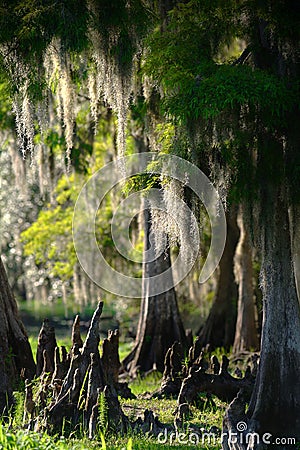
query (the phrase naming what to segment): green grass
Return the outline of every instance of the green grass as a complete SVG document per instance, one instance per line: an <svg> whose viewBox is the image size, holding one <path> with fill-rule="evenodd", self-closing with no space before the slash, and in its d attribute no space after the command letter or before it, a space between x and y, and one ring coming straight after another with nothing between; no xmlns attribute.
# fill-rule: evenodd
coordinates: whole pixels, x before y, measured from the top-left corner
<svg viewBox="0 0 300 450"><path fill-rule="evenodd" d="M121 404L124 411L131 421L136 420L139 416L142 417L146 409L151 410L156 414L161 422L167 425L173 424L177 403L175 399L172 400L168 399L146 399L139 396L137 399L131 400L120 399ZM214 400L218 408L214 409L208 409L204 411L201 411L195 407L191 406L191 416L188 423L195 425L201 428L205 428L207 430L214 426L221 428L226 405L217 399Z"/></svg>
<svg viewBox="0 0 300 450"><path fill-rule="evenodd" d="M68 338L62 337L58 338L57 339L57 344L59 347L64 346L65 346L67 351L69 351L71 347L71 337ZM36 362L36 354L38 342L37 336L29 336L29 343L30 343L34 359ZM82 336L83 340L85 337L86 336Z"/></svg>
<svg viewBox="0 0 300 450"><path fill-rule="evenodd" d="M158 372L152 372L152 373L145 377L138 376L137 378L130 383L130 387L132 391L135 395L144 394L148 392L151 393L157 390L160 386L161 379L162 375Z"/></svg>
<svg viewBox="0 0 300 450"><path fill-rule="evenodd" d="M120 342L119 347L119 353L120 361L121 361L130 353L133 348L134 344L133 340L132 342Z"/></svg>
<svg viewBox="0 0 300 450"><path fill-rule="evenodd" d="M16 407L14 417L9 417L9 422L0 424L0 450L13 450L17 449L28 450L65 450L69 449L86 450L98 449L103 450L180 450L191 448L214 450L220 447L202 444L195 446L188 443L181 444L174 436L172 441L168 434L166 443L159 443L158 438L150 435L133 432L128 432L125 436L106 434L105 438L100 435L90 441L82 431L72 432L70 436L66 430L61 432L62 436L50 436L46 433L28 432L22 429L23 413L24 391L16 392ZM173 424L176 407L176 399L149 399L144 397L145 392L153 392L159 387L161 374L153 372L144 378L140 377L131 382L130 386L138 398L133 400L120 399L121 406L131 422L135 421L139 416L143 418L145 409L153 411L164 425L169 425ZM188 423L208 430L212 425L221 428L225 405L216 400L217 410L200 411L194 407L190 407L192 414Z"/></svg>
<svg viewBox="0 0 300 450"><path fill-rule="evenodd" d="M145 436L129 435L125 437L113 436L107 437L99 436L94 440L90 440L85 437L81 439L71 439L59 436L50 436L46 433L39 433L31 431L28 432L20 429L14 431L10 429L5 424L0 424L0 450L15 450L19 449L26 450L88 450L96 449L101 450L179 450L183 450L190 446L176 444L172 445L168 444L160 444L153 439ZM214 450L219 447L205 445L196 447L199 448ZM191 445L190 448L196 448Z"/></svg>
<svg viewBox="0 0 300 450"><path fill-rule="evenodd" d="M143 435L130 432L123 436L115 436L108 434L104 438L100 436L90 441L82 431L73 432L70 436L66 430L64 436L50 436L45 433L28 432L22 429L24 392L16 392L17 401L14 419L10 418L9 425L5 424L0 425L0 450L8 450L15 449L30 450L34 449L41 450L71 449L86 450L94 449L105 450L180 450L191 448L214 450L221 447L203 443L196 446L189 443L180 443L175 437L170 440L169 434L166 444L159 443L158 439L152 436ZM161 373L153 372L145 377L140 376L128 384L138 399L131 400L119 399L125 413L132 422L139 417L143 418L145 409L151 410L163 424L168 425L173 424L177 404L176 400L162 399L148 399L145 394L154 392L160 387ZM186 425L191 424L208 431L213 425L221 429L225 405L216 399L217 410L212 409L201 411L191 406L191 415ZM133 344L121 341L119 351L121 360L131 351ZM71 344L71 336L56 339L59 346L64 345L69 351ZM37 334L29 337L34 356L36 355L37 341ZM225 352L219 351L218 358Z"/></svg>

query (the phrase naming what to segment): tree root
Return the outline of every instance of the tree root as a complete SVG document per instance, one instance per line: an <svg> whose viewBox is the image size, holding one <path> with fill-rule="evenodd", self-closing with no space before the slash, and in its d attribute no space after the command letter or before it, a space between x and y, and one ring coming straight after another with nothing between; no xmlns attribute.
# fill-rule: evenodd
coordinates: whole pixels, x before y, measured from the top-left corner
<svg viewBox="0 0 300 450"><path fill-rule="evenodd" d="M56 432L60 431L65 423L76 425L81 422L92 436L97 427L99 412L99 397L103 396L107 411L108 427L124 430L128 427L128 420L122 411L118 399L118 394L127 398L134 398L126 382L120 383L118 378L120 363L118 351L119 339L118 330L108 332L108 338L104 340L102 356L100 358L99 347L100 338L99 325L103 305L100 301L95 311L84 343L80 334L80 322L79 315L75 318L72 331L72 345L69 355L63 346L60 350L56 345L55 333L48 320L44 321L39 335L38 348L38 360L39 382L35 393L33 396L32 385L26 381L25 406L26 413L30 416L30 427L39 430L45 428L49 431Z"/></svg>

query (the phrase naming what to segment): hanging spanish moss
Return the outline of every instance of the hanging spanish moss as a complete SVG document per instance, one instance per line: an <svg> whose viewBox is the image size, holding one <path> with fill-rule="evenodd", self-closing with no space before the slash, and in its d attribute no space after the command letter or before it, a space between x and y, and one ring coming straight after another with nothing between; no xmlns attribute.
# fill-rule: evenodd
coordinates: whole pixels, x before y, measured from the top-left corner
<svg viewBox="0 0 300 450"><path fill-rule="evenodd" d="M35 110L38 126L39 130L43 136L47 131L50 125L51 119L52 117L50 103L51 105L50 97L50 93L47 94L49 95L46 94L44 99L38 103Z"/></svg>
<svg viewBox="0 0 300 450"><path fill-rule="evenodd" d="M17 95L16 93L13 103L13 110L15 114L17 137L18 135L18 143L24 157L28 151L33 158L34 142L34 117L32 105L28 92L28 82L25 82Z"/></svg>
<svg viewBox="0 0 300 450"><path fill-rule="evenodd" d="M73 146L73 132L75 117L75 99L73 87L70 76L69 61L64 60L61 66L61 70L59 86L59 95L61 98L63 109L63 121L65 129L66 147L68 161L70 158L70 153Z"/></svg>
<svg viewBox="0 0 300 450"><path fill-rule="evenodd" d="M33 156L35 129L43 133L47 128L47 105L50 90L55 99L57 117L62 123L66 145L66 158L69 165L73 146L77 105L77 88L79 79L84 92L88 92L92 117L96 128L99 114L99 103L104 101L117 116L117 133L116 144L119 156L124 155L126 144L127 113L133 88L133 80L134 66L140 52L141 40L149 24L148 12L142 3L130 1L107 2L101 3L94 0L88 0L84 2L78 2L78 8L74 11L70 8L49 12L48 8L41 5L39 13L44 20L41 28L35 28L36 23L31 21L31 6L27 5L20 11L11 11L11 19L20 29L16 41L12 47L10 33L3 33L0 53L15 95L13 108L16 118L16 125L19 142L23 155L28 152ZM36 65L34 71L32 65L33 58Z"/></svg>
<svg viewBox="0 0 300 450"><path fill-rule="evenodd" d="M63 122L65 139L66 141L66 157L69 165L70 159L70 155L73 144L74 125L76 116L76 99L74 85L71 75L71 63L69 54L65 52L61 43L58 39L54 39L48 47L45 57L44 62L46 77L49 87L56 88L57 114L59 119Z"/></svg>
<svg viewBox="0 0 300 450"><path fill-rule="evenodd" d="M97 77L94 67L91 67L88 74L88 89L90 102L91 116L94 122L94 129L96 134L96 132L99 116L99 103L101 95L101 90L99 84L99 77Z"/></svg>
<svg viewBox="0 0 300 450"><path fill-rule="evenodd" d="M29 93L29 67L25 62L18 54L16 50L11 48L10 44L3 43L0 47L0 54L7 74L15 88L12 100L12 109L15 115L15 124L18 141L18 145L24 157L27 151L33 156L34 143L33 145L34 129L33 109Z"/></svg>
<svg viewBox="0 0 300 450"><path fill-rule="evenodd" d="M93 58L95 62L97 75L95 82L96 90L94 87L94 92L97 96L93 95L92 106L98 103L100 99L98 96L102 94L103 101L117 114L117 142L118 156L121 157L124 155L126 146L126 136L127 114L129 105L130 95L132 91L132 73L131 69L127 74L120 73L119 69L114 61L109 59L106 55L103 47L101 44L101 37L98 32L93 31L91 34L91 38L93 46ZM112 42L114 41L114 36L111 36ZM94 117L95 115L95 108L94 110Z"/></svg>
<svg viewBox="0 0 300 450"><path fill-rule="evenodd" d="M169 244L171 247L177 244L177 240L174 241L173 234L168 233L169 220L165 211L161 210L155 208L155 205L151 205L150 201L151 209L151 225L153 232L151 236L152 238L152 244L154 245L154 249L156 257L159 257L165 249L166 241L166 233L168 236Z"/></svg>
<svg viewBox="0 0 300 450"><path fill-rule="evenodd" d="M184 186L177 180L172 179L164 183L162 193L163 205L163 209L158 209L155 203L150 201L151 209L151 219L155 249L157 256L161 254L166 244L166 234L168 238L168 245L171 247L179 247L181 256L186 263L196 260L199 251L198 232L196 222L192 217L193 212L187 207L183 209L182 204L184 197Z"/></svg>
<svg viewBox="0 0 300 450"><path fill-rule="evenodd" d="M117 147L119 156L124 155L126 144L126 136L127 114L131 95L134 89L134 67L139 58L141 41L139 34L143 34L147 27L147 20L144 8L135 3L134 6L131 1L107 4L105 12L100 8L99 3L93 0L89 0L87 4L92 18L95 18L96 27L92 25L89 30L89 38L92 45L92 57L95 63L97 76L96 83L96 89L97 95L101 95L103 99L107 104L117 114ZM113 16L117 15L120 22L117 27L115 19L113 25L109 24L110 19L108 20L109 15ZM96 103L94 98L92 105ZM142 9L137 10L138 6Z"/></svg>

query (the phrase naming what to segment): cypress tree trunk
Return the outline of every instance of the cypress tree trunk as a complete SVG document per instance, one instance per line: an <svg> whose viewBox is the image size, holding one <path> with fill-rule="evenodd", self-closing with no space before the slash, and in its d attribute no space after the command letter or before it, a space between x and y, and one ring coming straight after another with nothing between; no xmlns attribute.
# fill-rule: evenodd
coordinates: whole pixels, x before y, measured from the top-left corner
<svg viewBox="0 0 300 450"><path fill-rule="evenodd" d="M300 209L299 205L292 207L290 212L291 224L292 253L293 264L298 297L300 302Z"/></svg>
<svg viewBox="0 0 300 450"><path fill-rule="evenodd" d="M267 432L284 437L293 436L300 438L300 379L299 375L300 361L300 310L296 287L292 261L290 233L287 204L279 193L274 193L269 219L263 230L263 245L262 280L264 315L264 319L262 335L262 349L258 376L256 382L256 387L251 402L248 413L253 424L258 424L258 432Z"/></svg>
<svg viewBox="0 0 300 450"><path fill-rule="evenodd" d="M245 400L241 394L231 403L226 413L224 424L223 433L235 433L240 436L238 424L241 420L247 423L244 438L237 443L228 440L223 442L223 449L245 450L261 448L254 439L251 446L245 444L245 439L252 433L257 433L260 437L260 444L265 433L269 433L267 437L269 442L277 437L300 439L300 379L299 375L300 359L300 307L297 292L293 267L291 247L290 228L293 224L289 219L287 202L284 188L277 190L273 187L268 190L268 203L264 197L264 205L268 205L265 214L262 230L262 255L261 282L263 294L263 323L261 345L261 353L258 374L248 410L245 415ZM286 449L286 445L277 445L276 448ZM262 448L269 448L268 444Z"/></svg>
<svg viewBox="0 0 300 450"><path fill-rule="evenodd" d="M300 309L292 260L293 255L291 241L294 229L293 217L288 214L291 204L298 205L300 200L294 195L293 178L288 171L293 171L299 164L299 109L297 108L286 117L287 127L281 130L285 138L286 146L276 136L262 135L261 139L262 143L258 159L258 168L267 175L260 179L261 197L260 214L262 221L262 260L261 281L263 293L263 321L260 366L255 388L249 408L248 414L251 419L250 425L260 432L267 432L280 436L294 436L300 439L300 379L299 375L300 359ZM299 65L295 64L296 56L299 52L299 42L276 41L265 21L260 21L260 30L259 39L262 51L254 54L263 57L255 62L258 67L272 68L278 77L299 77ZM275 180L269 177L268 171L271 163L279 175ZM287 179L281 178L281 168L285 166ZM284 45L290 50L288 60L283 51ZM272 152L271 160L265 149ZM296 187L299 193L298 181Z"/></svg>
<svg viewBox="0 0 300 450"><path fill-rule="evenodd" d="M220 272L216 297L208 317L205 323L199 332L199 347L204 347L209 345L210 350L220 347L230 348L233 343L235 331L236 317L237 286L235 280L233 266L234 257L239 237L239 230L236 221L236 212L233 207L226 215L227 223L227 236L224 251L220 263Z"/></svg>
<svg viewBox="0 0 300 450"><path fill-rule="evenodd" d="M31 349L26 332L18 314L17 304L14 297L8 282L7 275L0 257L0 413L3 413L11 404L13 400L12 395L13 390L20 377L21 371L24 378L32 378L35 373L35 364L33 358Z"/></svg>
<svg viewBox="0 0 300 450"><path fill-rule="evenodd" d="M149 283L153 282L151 278L167 270L171 265L170 255L168 250L153 261L144 261L143 276L144 280L140 313L137 331L135 347L129 356L123 361L123 365L130 374L134 376L138 370L142 371L146 371L150 370L154 367L163 373L164 365L164 359L168 349L172 346L175 341L180 342L185 349L186 345L186 337L184 328L179 313L177 302L176 293L174 288L160 294L153 296L149 296ZM150 242L151 224L150 214L149 210L144 210L145 232L145 236L144 251L149 250L151 246ZM144 278L150 277L150 281Z"/></svg>
<svg viewBox="0 0 300 450"><path fill-rule="evenodd" d="M177 301L176 292L174 288L155 296L149 295L149 285L153 280L145 281L145 278L150 278L167 270L171 267L170 253L168 249L155 260L153 247L150 255L149 250L151 247L150 236L152 232L151 223L150 211L144 204L144 252L148 251L149 257L152 261L146 260L145 253L143 260L143 283L141 305L134 349L122 362L123 368L130 373L131 376L135 376L138 371L145 372L154 368L162 372L164 371L164 362L165 356L168 350L176 341L180 342L185 351L188 345L184 328L180 316ZM133 133L136 148L139 153L149 152L149 142L145 135L143 128L134 128ZM155 100L152 104L156 107ZM168 285L172 285L171 281Z"/></svg>
<svg viewBox="0 0 300 450"><path fill-rule="evenodd" d="M300 439L300 308L296 285L293 260L297 268L296 253L295 226L293 214L289 214L290 209L295 210L299 209L299 141L300 137L299 122L299 108L295 106L294 110L285 116L284 124L275 132L265 127L258 128L257 178L260 188L260 207L259 211L260 227L256 236L261 239L262 266L261 271L261 283L263 294L263 321L261 343L261 356L257 378L247 413L245 414L245 400L241 394L231 404L226 413L223 432L237 432L239 420L247 421L247 433L256 431L261 437L266 433L271 434L270 445L259 446L254 441L250 447L244 443L235 444L229 441L223 443L223 448L230 449L274 448L284 449L292 447L284 444L272 445L276 437ZM256 67L274 72L278 77L285 78L288 83L295 83L299 75L299 67L296 63L299 52L299 41L293 40L293 36L280 35L280 28L277 36L266 21L257 19L258 31L253 53L253 61ZM291 22L297 12L290 9L292 5L286 5ZM273 12L270 2L268 12Z"/></svg>
<svg viewBox="0 0 300 450"><path fill-rule="evenodd" d="M255 321L255 313L253 293L253 279L252 256L252 248L250 240L250 237L244 222L244 214L242 206L240 206L238 217L238 225L240 229L240 237L234 260L236 280L238 284L238 308L237 319L233 352L238 353L247 350L257 350L259 346L256 326Z"/></svg>

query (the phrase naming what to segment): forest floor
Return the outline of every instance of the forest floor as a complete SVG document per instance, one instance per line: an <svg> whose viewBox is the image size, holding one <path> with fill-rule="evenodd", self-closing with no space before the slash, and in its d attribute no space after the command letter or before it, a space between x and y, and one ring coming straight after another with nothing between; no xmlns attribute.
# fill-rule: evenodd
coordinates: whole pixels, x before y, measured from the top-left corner
<svg viewBox="0 0 300 450"><path fill-rule="evenodd" d="M177 404L175 399L157 399L149 398L151 393L159 388L162 375L155 371L145 377L139 377L129 382L129 386L137 398L128 400L119 398L123 410L132 423L139 417L143 418L145 410L151 410L165 427L165 433L156 437L150 434L138 434L129 431L125 435L101 434L91 441L79 428L76 432L67 428L59 435L53 436L24 430L22 425L23 419L23 413L24 393L22 389L16 393L17 403L14 416L9 417L7 422L0 423L0 449L9 450L22 448L26 450L38 449L42 450L71 449L108 449L129 450L133 449L148 450L176 449L181 450L188 448L207 449L214 450L220 448L220 437L222 422L226 405L216 399L216 407L201 411L195 407L191 407L192 414L188 422L189 426L194 426L203 430L203 435L187 432L180 436L171 433L167 430L173 423ZM71 329L73 320L65 316L64 311L54 307L32 309L32 305L21 305L21 316L27 330L34 357L36 353L38 333L43 319L47 316L55 327L58 346L64 345L68 351L71 345ZM88 320L91 316L91 310L81 311L81 321L82 337L84 338L89 324ZM133 340L128 340L120 343L119 351L120 361L131 351ZM107 319L101 320L103 326L102 333L106 338L106 329L116 327L108 313ZM212 431L216 434L208 434Z"/></svg>
<svg viewBox="0 0 300 450"><path fill-rule="evenodd" d="M54 436L23 430L22 425L24 396L22 392L17 393L18 400L15 415L10 417L8 422L0 424L0 449L7 450L23 449L28 450L60 450L73 449L84 450L95 449L104 450L108 449L117 450L181 450L191 448L216 450L220 448L219 437L213 439L211 434L201 436L186 432L178 436L167 431L167 427L173 423L176 406L176 399L147 399L148 394L158 389L161 377L159 373L153 373L144 378L138 378L130 383L130 388L137 398L128 400L119 398L123 411L131 421L143 416L146 409L152 411L166 427L166 432L160 436L156 437L145 434L137 434L133 432L128 432L123 435L114 435L110 433L99 434L95 439L90 440L79 430L75 432L67 429L62 431L61 435ZM226 405L216 399L216 408L201 411L192 406L192 415L189 421L189 425L196 425L206 431L215 429L216 434L222 427L222 419ZM35 343L32 337L31 342Z"/></svg>

